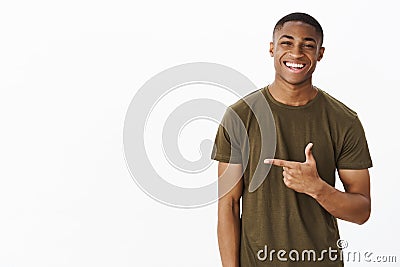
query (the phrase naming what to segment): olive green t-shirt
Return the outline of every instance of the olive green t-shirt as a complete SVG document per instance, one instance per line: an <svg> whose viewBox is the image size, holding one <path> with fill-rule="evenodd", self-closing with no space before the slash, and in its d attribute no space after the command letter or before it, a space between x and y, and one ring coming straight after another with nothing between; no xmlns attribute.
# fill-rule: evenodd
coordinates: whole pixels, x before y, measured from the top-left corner
<svg viewBox="0 0 400 267"><path fill-rule="evenodd" d="M244 166L243 180L244 186L242 198L241 233L240 259L241 267L274 266L343 266L337 244L339 234L336 218L319 205L317 201L308 195L294 191L283 184L282 167L272 166L270 170L263 166L264 155L261 149L261 131L265 131L274 124L259 125L252 110L262 102L259 97L253 97L257 91L267 100L273 116L276 134L276 143L275 158L293 161L305 162L304 149L309 142L314 144L312 152L316 161L319 175L329 184L335 186L335 169L363 169L372 167L369 151L363 128L356 113L319 88L316 96L304 106L289 106L274 100L266 86L248 95L229 107L239 116L234 116L227 110L217 133L212 158L220 162L243 163L244 151L248 154L248 161ZM263 182L254 192L249 192L249 185L258 165L265 169ZM238 124L239 117L246 132L240 131ZM248 134L248 142L244 142L243 134ZM264 144L270 144L269 140L264 140Z"/></svg>

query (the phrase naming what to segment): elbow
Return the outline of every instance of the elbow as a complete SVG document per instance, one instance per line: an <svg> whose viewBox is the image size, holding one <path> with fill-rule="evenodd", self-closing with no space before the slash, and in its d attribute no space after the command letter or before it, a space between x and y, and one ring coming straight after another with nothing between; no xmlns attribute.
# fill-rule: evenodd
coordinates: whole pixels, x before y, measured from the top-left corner
<svg viewBox="0 0 400 267"><path fill-rule="evenodd" d="M369 211L365 213L365 215L361 217L359 221L358 220L357 224L361 225L367 222L368 221L371 214L371 213L370 209Z"/></svg>
<svg viewBox="0 0 400 267"><path fill-rule="evenodd" d="M360 224L358 225L362 225L368 221L370 217L371 212L371 208L370 204L369 204L365 211L365 212L362 213L362 215L360 215L358 219L355 223Z"/></svg>
<svg viewBox="0 0 400 267"><path fill-rule="evenodd" d="M361 218L357 221L355 222L359 225L362 225L368 221L370 216L370 214L367 215Z"/></svg>

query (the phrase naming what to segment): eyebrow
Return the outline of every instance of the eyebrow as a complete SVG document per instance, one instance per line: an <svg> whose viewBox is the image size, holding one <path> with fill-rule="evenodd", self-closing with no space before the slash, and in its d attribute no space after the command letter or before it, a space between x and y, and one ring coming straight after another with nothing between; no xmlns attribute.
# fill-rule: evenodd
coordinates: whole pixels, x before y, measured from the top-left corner
<svg viewBox="0 0 400 267"><path fill-rule="evenodd" d="M285 38L289 39L294 40L294 37L289 35L282 35L279 39ZM311 41L315 43L317 43L315 39L310 37L306 37L302 40L307 41Z"/></svg>

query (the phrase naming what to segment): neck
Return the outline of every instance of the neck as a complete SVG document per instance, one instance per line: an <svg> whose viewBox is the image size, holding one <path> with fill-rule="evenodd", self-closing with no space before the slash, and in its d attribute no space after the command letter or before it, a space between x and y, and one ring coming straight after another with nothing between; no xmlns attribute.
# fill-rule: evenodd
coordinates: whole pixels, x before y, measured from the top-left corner
<svg viewBox="0 0 400 267"><path fill-rule="evenodd" d="M303 84L297 85L293 85L286 83L282 83L275 80L272 84L268 86L269 91L273 98L277 101L287 105L294 106L299 106L306 105L310 101L317 95L318 91L312 84L311 81Z"/></svg>

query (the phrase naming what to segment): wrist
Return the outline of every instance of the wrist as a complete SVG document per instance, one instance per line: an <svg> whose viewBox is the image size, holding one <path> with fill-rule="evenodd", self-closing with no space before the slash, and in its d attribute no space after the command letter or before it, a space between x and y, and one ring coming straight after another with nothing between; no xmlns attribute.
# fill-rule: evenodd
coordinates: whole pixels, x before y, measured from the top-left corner
<svg viewBox="0 0 400 267"><path fill-rule="evenodd" d="M315 199L319 199L324 193L327 184L324 180L319 177L318 178L313 186L308 194L309 195Z"/></svg>

